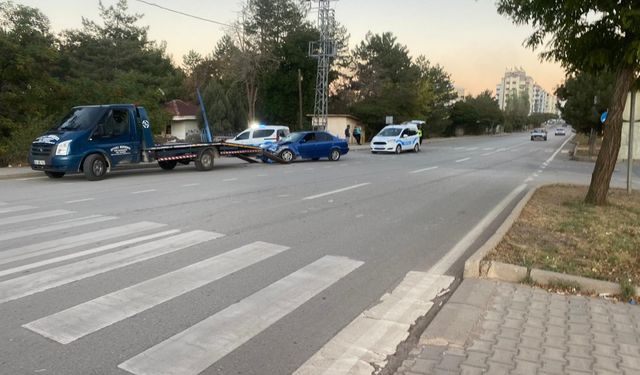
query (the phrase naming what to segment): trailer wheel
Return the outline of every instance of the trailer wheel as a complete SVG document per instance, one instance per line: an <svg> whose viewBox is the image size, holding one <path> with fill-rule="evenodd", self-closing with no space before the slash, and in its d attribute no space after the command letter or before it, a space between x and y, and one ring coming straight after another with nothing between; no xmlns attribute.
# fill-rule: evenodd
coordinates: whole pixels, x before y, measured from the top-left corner
<svg viewBox="0 0 640 375"><path fill-rule="evenodd" d="M195 162L196 169L200 171L208 171L214 168L214 156L213 152L209 149L204 149L199 155Z"/></svg>
<svg viewBox="0 0 640 375"><path fill-rule="evenodd" d="M90 181L95 181L103 179L105 177L107 170L107 163L105 159L102 155L96 154L92 154L87 157L83 163L83 170L86 178Z"/></svg>
<svg viewBox="0 0 640 375"><path fill-rule="evenodd" d="M171 170L175 168L177 164L177 161L173 160L167 160L165 161L158 161L159 166L164 170Z"/></svg>
<svg viewBox="0 0 640 375"><path fill-rule="evenodd" d="M45 171L46 176L50 177L48 178L57 179L62 178L65 174L65 172L57 172Z"/></svg>

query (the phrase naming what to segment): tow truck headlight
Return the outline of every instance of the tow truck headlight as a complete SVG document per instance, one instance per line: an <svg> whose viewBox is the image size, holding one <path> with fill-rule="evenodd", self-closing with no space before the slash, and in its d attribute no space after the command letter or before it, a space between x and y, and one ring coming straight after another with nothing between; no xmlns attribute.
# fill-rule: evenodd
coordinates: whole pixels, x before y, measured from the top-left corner
<svg viewBox="0 0 640 375"><path fill-rule="evenodd" d="M69 154L70 148L71 140L67 140L62 142L57 145L55 155L60 156L66 156Z"/></svg>

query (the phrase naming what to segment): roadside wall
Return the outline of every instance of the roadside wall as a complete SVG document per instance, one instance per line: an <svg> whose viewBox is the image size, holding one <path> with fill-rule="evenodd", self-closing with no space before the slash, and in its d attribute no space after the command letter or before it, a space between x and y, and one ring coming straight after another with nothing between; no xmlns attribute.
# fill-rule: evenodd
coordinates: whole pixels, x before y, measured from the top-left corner
<svg viewBox="0 0 640 375"><path fill-rule="evenodd" d="M618 160L628 160L629 129L630 111L631 106L630 99L631 95L629 94L627 98L627 101L623 115L623 124L621 141L621 145L619 153ZM636 95L634 123L634 131L633 160L640 160L640 90Z"/></svg>

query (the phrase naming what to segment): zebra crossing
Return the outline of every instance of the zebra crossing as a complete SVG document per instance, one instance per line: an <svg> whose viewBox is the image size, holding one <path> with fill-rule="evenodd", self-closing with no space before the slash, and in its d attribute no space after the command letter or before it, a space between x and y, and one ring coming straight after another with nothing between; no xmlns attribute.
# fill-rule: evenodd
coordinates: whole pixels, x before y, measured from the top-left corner
<svg viewBox="0 0 640 375"><path fill-rule="evenodd" d="M215 241L225 234L210 231L170 229L166 224L144 221L127 223L116 216L89 215L67 210L38 211L37 207L0 202L0 306L28 297L33 299L44 298L56 288L87 282L89 278L180 252L204 244L215 248ZM118 364L119 369L136 375L157 374L198 374L360 267L364 262L340 256L326 255L308 264L166 339L152 345ZM292 250L287 246L259 241L255 241L234 249L221 248L207 258L105 294L41 316L19 324L16 328L32 333L32 338L63 346L68 345L100 331L106 331L124 321L235 273Z"/></svg>

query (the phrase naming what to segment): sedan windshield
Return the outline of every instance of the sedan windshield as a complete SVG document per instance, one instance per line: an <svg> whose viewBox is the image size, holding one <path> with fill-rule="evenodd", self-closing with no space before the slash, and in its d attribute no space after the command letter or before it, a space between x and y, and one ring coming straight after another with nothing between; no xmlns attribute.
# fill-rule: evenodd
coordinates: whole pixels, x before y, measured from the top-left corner
<svg viewBox="0 0 640 375"><path fill-rule="evenodd" d="M305 133L299 133L293 132L295 133L291 133L280 141L281 143L290 142L294 143L299 141L303 136L304 138Z"/></svg>
<svg viewBox="0 0 640 375"><path fill-rule="evenodd" d="M383 129L378 135L378 136L389 137L394 137L399 135L401 131L401 129L399 128L385 128L387 129Z"/></svg>
<svg viewBox="0 0 640 375"><path fill-rule="evenodd" d="M106 108L96 107L80 107L78 108L73 108L62 120L58 125L52 128L52 130L63 131L85 130L90 128L100 120L104 114Z"/></svg>

